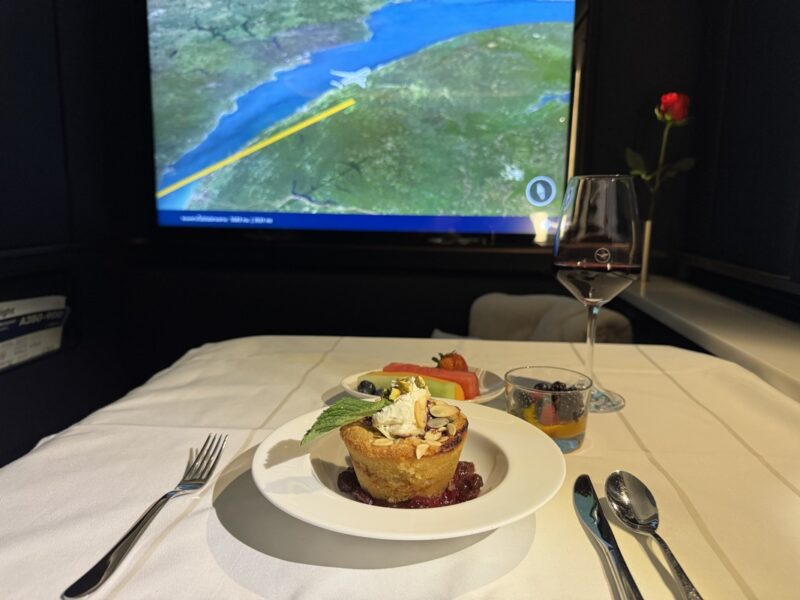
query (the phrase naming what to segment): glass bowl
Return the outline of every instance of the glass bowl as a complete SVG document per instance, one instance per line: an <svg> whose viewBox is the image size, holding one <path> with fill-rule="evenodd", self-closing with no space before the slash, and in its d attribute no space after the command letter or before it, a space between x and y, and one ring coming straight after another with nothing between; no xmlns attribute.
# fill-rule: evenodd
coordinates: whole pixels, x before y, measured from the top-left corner
<svg viewBox="0 0 800 600"><path fill-rule="evenodd" d="M592 381L588 376L573 370L546 366L526 366L512 369L505 374L505 392L508 412L532 424L550 436L565 454L578 449L582 445L585 435L588 416L588 404L591 395Z"/></svg>

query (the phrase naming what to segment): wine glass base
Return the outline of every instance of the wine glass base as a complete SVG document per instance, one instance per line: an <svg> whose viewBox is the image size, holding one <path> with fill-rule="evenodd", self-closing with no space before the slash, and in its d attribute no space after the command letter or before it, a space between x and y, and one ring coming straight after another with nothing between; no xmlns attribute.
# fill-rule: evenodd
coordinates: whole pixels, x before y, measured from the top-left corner
<svg viewBox="0 0 800 600"><path fill-rule="evenodd" d="M600 413L613 412L619 410L625 406L625 401L623 397L618 394L594 388L591 393L591 398L589 404L589 411Z"/></svg>

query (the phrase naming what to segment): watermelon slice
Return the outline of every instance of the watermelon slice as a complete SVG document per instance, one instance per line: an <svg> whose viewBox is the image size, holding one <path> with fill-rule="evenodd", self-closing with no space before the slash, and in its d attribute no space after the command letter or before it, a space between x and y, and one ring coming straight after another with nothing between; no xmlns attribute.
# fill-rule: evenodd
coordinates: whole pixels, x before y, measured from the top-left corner
<svg viewBox="0 0 800 600"><path fill-rule="evenodd" d="M453 371L406 363L398 363L390 363L383 367L383 372L404 372L418 374L424 377L431 377L455 382L462 386L464 394L464 399L468 400L474 398L480 394L478 378L473 372Z"/></svg>

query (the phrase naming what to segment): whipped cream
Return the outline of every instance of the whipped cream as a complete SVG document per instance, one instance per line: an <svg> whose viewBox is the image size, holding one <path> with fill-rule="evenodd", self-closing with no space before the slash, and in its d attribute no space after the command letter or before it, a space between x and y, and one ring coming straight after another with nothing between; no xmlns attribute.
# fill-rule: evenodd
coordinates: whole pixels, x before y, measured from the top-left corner
<svg viewBox="0 0 800 600"><path fill-rule="evenodd" d="M373 415L372 420L372 425L387 438L407 437L424 434L427 414L427 403L431 396L424 382L421 377L408 377L392 382L392 391L390 397L394 396L394 402ZM418 422L417 415L423 415L421 426Z"/></svg>

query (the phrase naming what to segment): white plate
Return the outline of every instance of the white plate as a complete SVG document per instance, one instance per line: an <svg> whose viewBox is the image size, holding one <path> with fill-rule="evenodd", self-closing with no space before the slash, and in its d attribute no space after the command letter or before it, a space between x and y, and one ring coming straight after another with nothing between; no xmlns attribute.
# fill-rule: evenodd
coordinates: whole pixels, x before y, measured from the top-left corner
<svg viewBox="0 0 800 600"><path fill-rule="evenodd" d="M258 447L253 458L252 473L257 488L275 506L299 520L333 531L354 536L395 540L427 540L459 537L492 530L530 515L554 496L565 479L565 461L561 451L549 437L525 421L497 409L473 404L460 405L469 420L469 435L460 459L473 462L485 483L477 499L456 505L424 509L401 509L361 504L337 489L337 477L348 465L347 451L336 430L302 448L300 441L322 410L317 410L297 418L275 430Z"/></svg>
<svg viewBox="0 0 800 600"><path fill-rule="evenodd" d="M479 395L469 400L455 400L447 398L437 398L451 402L486 403L498 397L504 393L504 381L502 377L490 371L480 368L470 368L470 370L476 374L479 384ZM374 369L345 377L341 382L341 386L350 394L359 398L375 398L378 396L362 393L357 390L358 380L362 376L381 369Z"/></svg>

